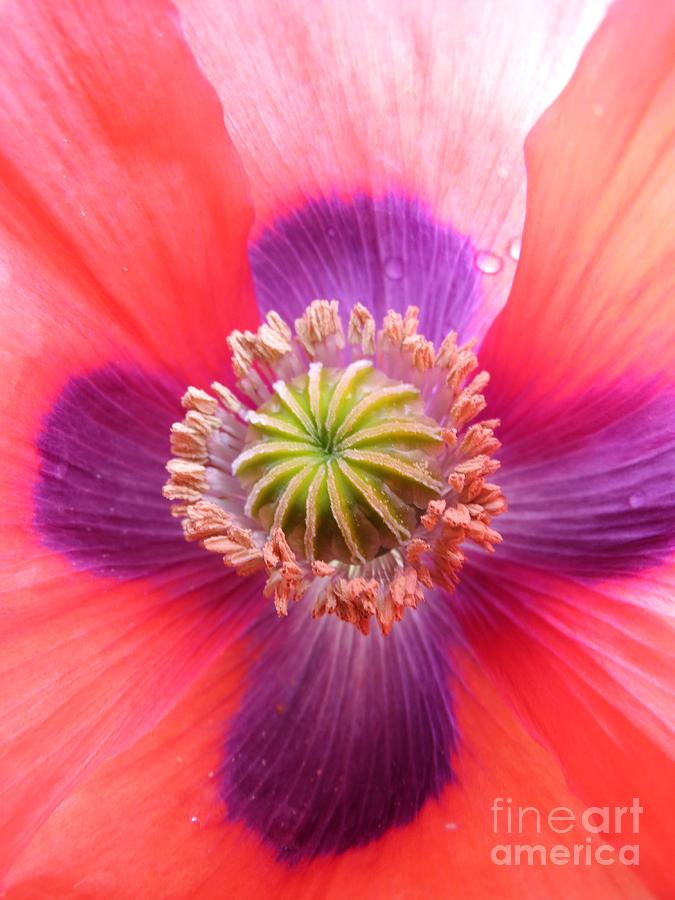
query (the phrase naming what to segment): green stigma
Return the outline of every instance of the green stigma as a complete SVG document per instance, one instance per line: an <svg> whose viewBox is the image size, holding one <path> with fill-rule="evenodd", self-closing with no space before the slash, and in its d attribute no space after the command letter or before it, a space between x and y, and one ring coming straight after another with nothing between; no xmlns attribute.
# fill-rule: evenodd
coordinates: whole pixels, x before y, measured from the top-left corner
<svg viewBox="0 0 675 900"><path fill-rule="evenodd" d="M415 386L390 379L365 359L339 370L312 363L307 373L274 385L274 395L250 415L245 447L233 464L233 471L247 492L246 513L268 530L281 527L293 552L308 561L339 562L360 565L406 542L411 536L429 501L440 496L444 488L436 458L443 446L440 427L424 414L421 394Z"/></svg>

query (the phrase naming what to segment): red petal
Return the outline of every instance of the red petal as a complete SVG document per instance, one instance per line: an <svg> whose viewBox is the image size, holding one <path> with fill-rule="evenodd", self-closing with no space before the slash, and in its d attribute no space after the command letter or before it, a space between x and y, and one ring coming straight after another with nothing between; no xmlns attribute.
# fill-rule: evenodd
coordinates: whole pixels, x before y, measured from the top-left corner
<svg viewBox="0 0 675 900"><path fill-rule="evenodd" d="M138 352L151 354L179 374L218 370L224 359L224 338L234 325L247 325L256 318L244 249L251 218L244 173L223 127L221 106L184 43L175 11L165 0L82 3L41 1L30 4L4 4L1 17L3 73L0 79L0 177L7 191L0 217L4 286L10 312L9 333L25 340L24 355L41 356L45 367L55 341L95 343L91 322L103 321L110 329Z"/></svg>
<svg viewBox="0 0 675 900"><path fill-rule="evenodd" d="M523 140L533 123L564 85L605 6L604 2L535 2L519 0L466 3L425 0L409 4L380 0L366 4L357 0L312 2L310 15L305 4L268 0L258 3L180 0L192 46L223 102L228 127L250 178L258 217L266 221L311 199L358 191L378 195L390 190L410 194L431 206L435 215L472 239L476 247L497 255L497 271L486 275L484 287L493 310L503 303L513 276L514 262L507 252L511 240L520 235L524 209ZM383 222L382 240L387 243L387 226Z"/></svg>
<svg viewBox="0 0 675 900"><path fill-rule="evenodd" d="M675 358L675 279L672 207L675 185L675 5L654 0L620 0L582 58L576 74L558 102L544 116L528 140L528 209L521 261L508 306L495 323L481 351L481 362L493 375L494 397L513 419L545 397L549 411L558 400L588 388L610 386L627 373L642 382L668 372L671 380Z"/></svg>
<svg viewBox="0 0 675 900"><path fill-rule="evenodd" d="M671 878L669 836L670 831L673 735L675 731L675 704L672 693L675 634L669 609L675 582L675 568L662 568L622 583L591 587L503 561L497 565L466 568L461 589L466 601L459 617L480 661L512 703L529 731L558 758L570 788L589 806L629 806L636 796L644 810L634 841L612 829L605 839L611 844L640 843L640 876L658 893L667 894Z"/></svg>
<svg viewBox="0 0 675 900"><path fill-rule="evenodd" d="M153 582L114 583L72 573L62 560L39 557L39 548L20 544L20 563L7 568L2 591L4 614L0 637L3 650L0 674L4 698L0 720L0 802L4 813L0 825L0 871L11 862L33 832L76 784L104 760L119 752L154 725L171 708L201 671L227 646L246 614L248 598L259 592L259 585L231 579L219 583L193 566L174 569ZM234 604L239 610L231 621Z"/></svg>
<svg viewBox="0 0 675 900"><path fill-rule="evenodd" d="M235 659L217 664L173 713L135 747L102 768L88 784L68 798L41 831L12 872L7 900L72 896L73 886L95 897L137 898L158 896L214 898L315 897L339 900L349 895L374 900L387 896L462 897L582 896L647 898L631 869L623 866L495 866L490 857L492 846L507 841L568 846L585 841L586 834L579 824L568 834L537 833L530 813L523 837L505 835L503 821L495 834L491 806L495 797L514 798L514 804L538 806L544 818L556 806L567 806L579 815L581 806L565 785L556 765L542 748L524 734L478 671L467 665L458 713L465 737L458 782L436 802L429 802L413 825L388 832L384 838L364 848L292 868L278 862L251 834L225 822L215 774L222 764L223 720L234 710L236 692Z"/></svg>
<svg viewBox="0 0 675 900"><path fill-rule="evenodd" d="M0 42L4 66L0 81L0 172L7 194L0 216L3 304L0 314L0 376L5 392L0 428L2 507L0 511L3 562L0 678L5 699L1 718L2 869L70 789L103 760L117 753L153 725L232 637L233 628L222 628L223 610L208 591L214 575L182 566L152 581L119 584L74 573L69 563L46 552L32 532L32 494L38 466L35 439L42 420L68 376L110 359L122 363L150 358L184 378L215 371L224 355L224 333L235 320L251 318L244 250L249 220L243 176L222 124L222 110L182 40L173 11L164 2L64 3L3 4Z"/></svg>

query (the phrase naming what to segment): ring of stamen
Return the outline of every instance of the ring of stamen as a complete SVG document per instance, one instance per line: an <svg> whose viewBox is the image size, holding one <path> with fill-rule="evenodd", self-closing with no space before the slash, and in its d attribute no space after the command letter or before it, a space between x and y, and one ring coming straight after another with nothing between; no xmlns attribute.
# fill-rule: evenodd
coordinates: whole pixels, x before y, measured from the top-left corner
<svg viewBox="0 0 675 900"><path fill-rule="evenodd" d="M490 552L501 539L490 522L507 508L499 487L487 480L500 465L491 457L500 445L494 434L497 420L468 424L486 407L482 392L489 378L485 371L470 379L478 363L470 345L458 346L452 332L437 349L418 332L418 309L410 306L403 316L390 310L378 332L371 314L359 304L351 312L346 342L336 301L314 301L295 325L295 332L274 312L256 332L234 332L229 339L238 390L255 408L218 382L212 385L214 395L190 387L184 397L185 418L173 426L165 496L175 502L173 512L182 519L186 540L197 540L242 575L263 568L267 573L266 594L273 597L279 615L287 615L289 601L310 597L313 617L332 614L367 633L373 617L385 634L434 584L452 592L464 559L463 542L469 540Z"/></svg>

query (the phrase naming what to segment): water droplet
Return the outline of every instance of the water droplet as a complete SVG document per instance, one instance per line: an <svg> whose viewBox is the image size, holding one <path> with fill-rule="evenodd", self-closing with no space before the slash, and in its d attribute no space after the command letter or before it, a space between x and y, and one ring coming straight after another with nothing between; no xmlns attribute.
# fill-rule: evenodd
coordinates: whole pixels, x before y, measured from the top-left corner
<svg viewBox="0 0 675 900"><path fill-rule="evenodd" d="M65 479L68 474L69 468L68 463L62 462L57 464L56 464L50 474L56 479L61 480Z"/></svg>
<svg viewBox="0 0 675 900"><path fill-rule="evenodd" d="M503 263L502 259L495 254L489 251L478 251L475 255L474 260L476 268L485 274L492 275L499 273L502 269Z"/></svg>
<svg viewBox="0 0 675 900"><path fill-rule="evenodd" d="M451 831L457 830L458 827L456 822L449 822L444 824L445 829Z"/></svg>
<svg viewBox="0 0 675 900"><path fill-rule="evenodd" d="M511 240L508 247L508 252L510 257L515 261L519 261L520 257L521 249L521 237L516 237Z"/></svg>
<svg viewBox="0 0 675 900"><path fill-rule="evenodd" d="M403 260L399 257L389 257L384 260L384 272L386 277L392 280L402 280L404 273L404 265Z"/></svg>
<svg viewBox="0 0 675 900"><path fill-rule="evenodd" d="M641 490L630 495L628 500L630 508L635 509L641 508L645 503L646 499L645 495Z"/></svg>
<svg viewBox="0 0 675 900"><path fill-rule="evenodd" d="M127 266L123 266L122 269L125 273L126 272L128 271L128 267Z"/></svg>
<svg viewBox="0 0 675 900"><path fill-rule="evenodd" d="M85 211L81 211L80 214L83 218L84 217L86 216L86 212Z"/></svg>
<svg viewBox="0 0 675 900"><path fill-rule="evenodd" d="M326 233L329 238L335 238L337 234L337 229L332 226L331 226L327 228Z"/></svg>
<svg viewBox="0 0 675 900"><path fill-rule="evenodd" d="M508 167L504 165L500 165L502 166L497 167L496 174L497 172L498 177L504 180L508 177L509 171Z"/></svg>
<svg viewBox="0 0 675 900"><path fill-rule="evenodd" d="M605 109L604 104L600 103L594 103L591 107L592 114L599 118L603 116Z"/></svg>
<svg viewBox="0 0 675 900"><path fill-rule="evenodd" d="M190 821L192 825L197 827L201 827L201 823L199 818L196 816L192 816Z"/></svg>

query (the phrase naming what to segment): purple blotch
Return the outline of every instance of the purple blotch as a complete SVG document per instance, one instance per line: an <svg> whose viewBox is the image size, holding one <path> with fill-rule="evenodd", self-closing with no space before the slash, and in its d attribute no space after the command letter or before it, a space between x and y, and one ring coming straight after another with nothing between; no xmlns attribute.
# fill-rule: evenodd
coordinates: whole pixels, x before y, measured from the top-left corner
<svg viewBox="0 0 675 900"><path fill-rule="evenodd" d="M472 326L481 302L480 277L473 264L475 252L469 237L436 220L425 205L406 196L391 193L377 199L359 193L348 201L336 198L314 200L271 225L250 248L249 253L259 305L263 313L274 309L289 319L299 317L314 298L339 299L344 312L358 302L363 304L380 320L390 308L402 313L409 304L421 308L420 330L430 339L439 343L452 328L459 333L460 341L480 336Z"/></svg>
<svg viewBox="0 0 675 900"><path fill-rule="evenodd" d="M498 555L575 576L594 577L631 574L658 563L671 549L675 540L675 395L655 393L650 399L648 389L629 391L619 386L608 394L584 397L574 406L525 430L520 426L511 427L508 410L494 410L504 421L498 433L504 444L500 452L502 468L496 477L509 501L509 511L496 522L504 540L498 551Z"/></svg>
<svg viewBox="0 0 675 900"><path fill-rule="evenodd" d="M169 456L169 428L181 414L179 399L184 388L152 373L110 365L70 379L44 420L37 443L41 461L34 497L34 523L47 547L67 555L76 568L122 578L146 576L192 560L215 571L218 565L223 576L222 562L184 540L179 521L170 515L170 505L160 492L167 476L164 466Z"/></svg>
<svg viewBox="0 0 675 900"><path fill-rule="evenodd" d="M410 823L426 801L437 796L452 779L451 757L456 744L456 728L451 705L447 623L441 618L445 598L437 594L395 626L387 639L374 632L366 639L352 626L331 618L311 622L306 608L295 608L286 620L263 624L264 641L228 738L222 775L225 801L231 818L245 823L274 848L279 858L291 864L326 854L336 854L373 841L393 827Z"/></svg>

